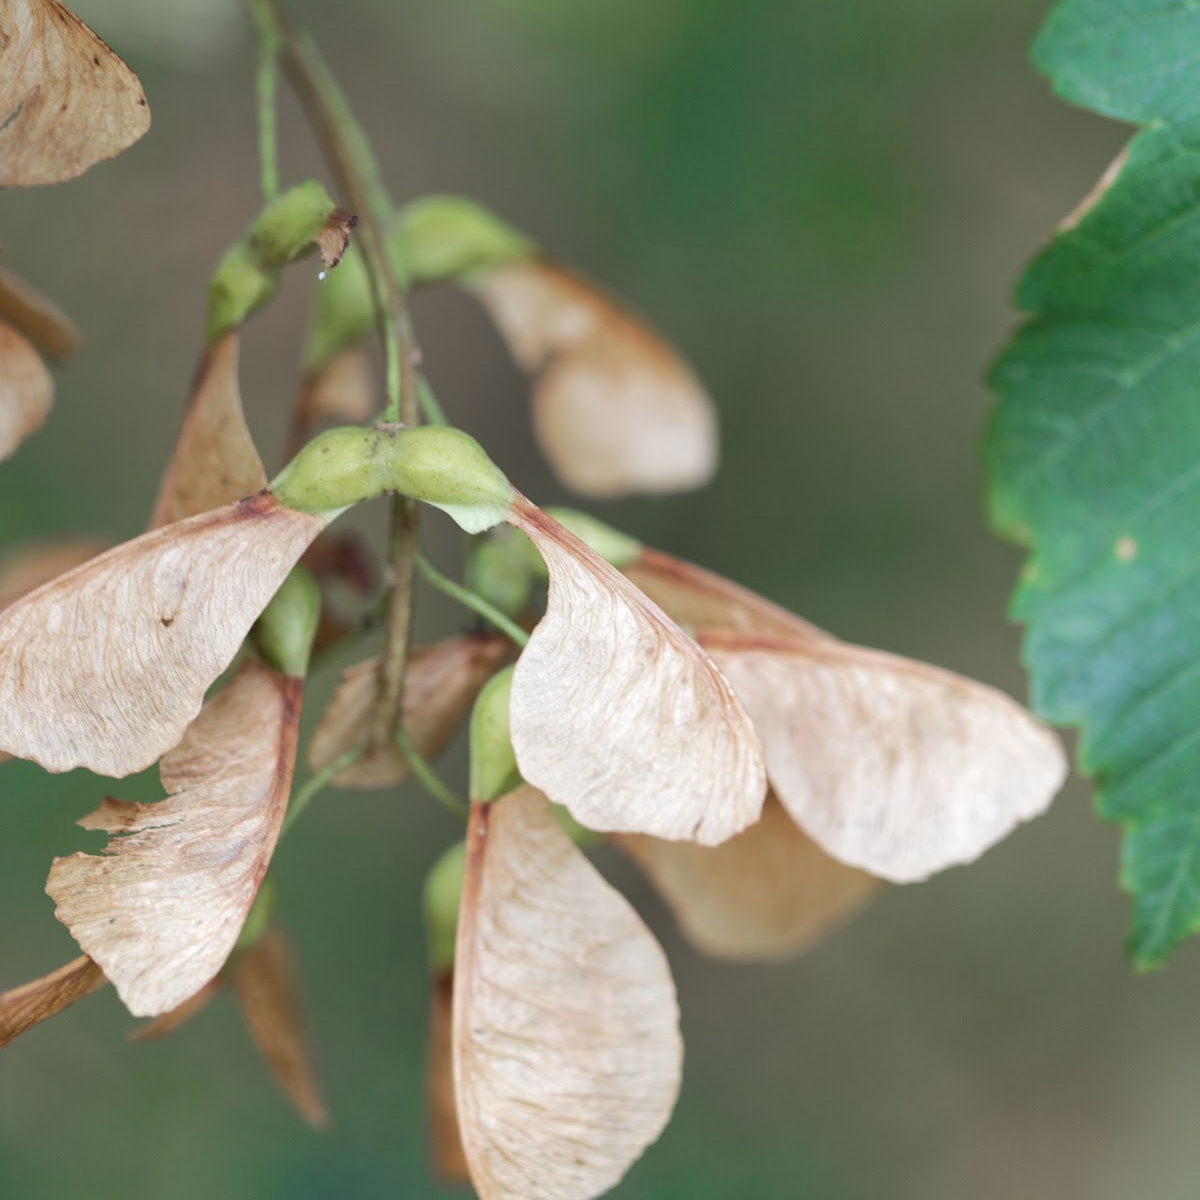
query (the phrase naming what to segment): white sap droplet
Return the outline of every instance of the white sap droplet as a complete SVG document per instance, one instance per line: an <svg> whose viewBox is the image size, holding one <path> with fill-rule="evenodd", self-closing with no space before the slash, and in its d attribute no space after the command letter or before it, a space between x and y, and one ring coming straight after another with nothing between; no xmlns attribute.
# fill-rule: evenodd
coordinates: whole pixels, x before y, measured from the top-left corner
<svg viewBox="0 0 1200 1200"><path fill-rule="evenodd" d="M318 274L318 281L324 281L327 274L325 270L321 270Z"/></svg>

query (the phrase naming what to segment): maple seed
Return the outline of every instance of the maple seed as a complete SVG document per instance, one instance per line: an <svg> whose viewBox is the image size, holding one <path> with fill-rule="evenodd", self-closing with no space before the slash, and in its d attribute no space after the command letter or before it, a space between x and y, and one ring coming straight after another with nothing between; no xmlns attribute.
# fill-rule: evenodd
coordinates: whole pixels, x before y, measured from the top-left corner
<svg viewBox="0 0 1200 1200"><path fill-rule="evenodd" d="M53 382L38 353L24 337L9 325L0 320L0 460L10 457L24 440L41 426L51 407L53 396Z"/></svg>
<svg viewBox="0 0 1200 1200"><path fill-rule="evenodd" d="M521 496L508 519L536 544L549 574L548 607L517 662L512 687L511 734L521 775L589 829L605 832L636 832L715 845L757 821L767 789L761 748L745 710L715 663L668 617L587 546Z"/></svg>
<svg viewBox="0 0 1200 1200"><path fill-rule="evenodd" d="M545 260L508 263L473 275L467 283L488 309L520 365L538 375L533 398L533 425L539 444L562 483L581 494L606 498L636 492L659 494L696 488L709 481L716 467L718 439L714 409L704 389L675 350L591 283Z"/></svg>
<svg viewBox="0 0 1200 1200"><path fill-rule="evenodd" d="M161 762L162 785L173 794L159 803L137 804L109 798L79 824L113 834L103 857L79 853L55 860L45 889L57 903L56 913L82 948L100 965L133 1015L152 1016L169 1011L204 987L221 968L238 939L274 850L287 804L295 758L301 682L250 658L232 682L207 703L180 743Z"/></svg>
<svg viewBox="0 0 1200 1200"><path fill-rule="evenodd" d="M404 682L403 723L414 748L427 760L439 756L469 710L483 684L512 651L506 638L483 634L471 634L415 649L410 654ZM375 712L379 696L378 659L371 659L344 670L340 684L309 745L309 764L317 772L360 744ZM369 789L395 786L410 775L408 763L397 746L384 744L338 774L332 782L339 787Z"/></svg>
<svg viewBox="0 0 1200 1200"><path fill-rule="evenodd" d="M162 482L149 524L154 529L250 496L266 487L266 473L246 425L238 382L239 335L236 327L220 336L205 352L195 377L180 434Z"/></svg>
<svg viewBox="0 0 1200 1200"><path fill-rule="evenodd" d="M0 186L50 184L73 178L100 160L111 158L139 139L150 126L150 114L138 79L111 49L58 0L0 0L0 135Z"/></svg>
<svg viewBox="0 0 1200 1200"><path fill-rule="evenodd" d="M770 961L803 953L854 914L882 885L879 879L832 859L798 828L773 795L768 795L759 823L714 849L639 835L621 835L615 840L641 867L668 903L686 937L702 952L728 961Z"/></svg>
<svg viewBox="0 0 1200 1200"><path fill-rule="evenodd" d="M0 750L34 760L53 772L82 766L116 778L146 768L177 744L200 709L206 691L232 661L249 630L305 549L327 524L322 516L295 512L262 493L240 503L163 527L101 555L34 591L0 613Z"/></svg>
<svg viewBox="0 0 1200 1200"><path fill-rule="evenodd" d="M525 787L490 804L473 804L467 838L468 852L455 959L453 1015L454 1079L461 1136L473 1184L481 1200L588 1200L613 1186L666 1125L678 1094L682 1057L675 989L662 950L628 903L601 877L560 828L542 794Z"/></svg>
<svg viewBox="0 0 1200 1200"><path fill-rule="evenodd" d="M0 318L9 322L32 341L44 355L55 360L63 360L69 357L80 347L82 336L66 314L53 302L11 271L0 267Z"/></svg>
<svg viewBox="0 0 1200 1200"><path fill-rule="evenodd" d="M513 487L471 436L450 427L423 426L409 429L341 427L325 432L308 444L271 483L271 492L284 504L301 511L326 513L330 518L351 505L393 490L446 511L467 533L480 533L505 519L515 496Z"/></svg>
<svg viewBox="0 0 1200 1200"><path fill-rule="evenodd" d="M328 1129L332 1121L316 1067L315 1056L302 1005L293 949L290 940L278 926L271 926L255 944L239 955L231 970L231 981L244 1023L285 1097L308 1125L317 1130Z"/></svg>
<svg viewBox="0 0 1200 1200"><path fill-rule="evenodd" d="M99 966L86 956L81 956L65 966L35 980L0 994L0 1047L6 1046L16 1037L34 1025L62 1011L73 1003L101 987L107 981Z"/></svg>
<svg viewBox="0 0 1200 1200"><path fill-rule="evenodd" d="M494 675L480 692L472 711L469 735L469 791L471 800L483 802L491 801L516 787L521 781L511 740L510 719L512 668L508 668Z"/></svg>
<svg viewBox="0 0 1200 1200"><path fill-rule="evenodd" d="M1044 811L1063 782L1068 765L1057 737L1014 701L994 689L928 665L834 641L798 641L728 633L698 635L744 701L765 749L768 775L779 800L802 829L836 859L897 883L915 882L945 868L973 860L1022 822Z"/></svg>

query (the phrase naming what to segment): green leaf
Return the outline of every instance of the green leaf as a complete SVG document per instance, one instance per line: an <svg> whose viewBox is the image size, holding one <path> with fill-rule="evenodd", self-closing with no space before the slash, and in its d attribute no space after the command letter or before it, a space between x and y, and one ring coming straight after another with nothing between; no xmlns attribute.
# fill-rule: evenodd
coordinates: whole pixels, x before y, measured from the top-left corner
<svg viewBox="0 0 1200 1200"><path fill-rule="evenodd" d="M1017 303L1029 315L994 368L990 379L1000 398L985 441L989 510L996 529L1031 550L1014 598L1014 614L1028 626L1024 655L1032 673L1034 707L1049 721L1081 727L1080 767L1097 778L1099 812L1125 826L1121 879L1135 899L1129 949L1143 970L1162 964L1183 938L1200 928L1200 86L1200 5L1173 0L1067 0L1052 13L1037 40L1034 57L1062 95L1108 114L1146 124L1106 191L1035 258L1020 284Z"/></svg>

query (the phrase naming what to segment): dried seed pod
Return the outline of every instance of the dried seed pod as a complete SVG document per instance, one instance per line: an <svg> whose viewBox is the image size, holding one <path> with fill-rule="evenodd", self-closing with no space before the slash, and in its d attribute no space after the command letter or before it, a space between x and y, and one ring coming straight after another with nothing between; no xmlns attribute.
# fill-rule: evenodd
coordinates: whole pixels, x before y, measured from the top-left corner
<svg viewBox="0 0 1200 1200"><path fill-rule="evenodd" d="M5 268L0 267L0 318L9 322L29 338L45 356L57 360L68 358L78 349L83 338L68 316L52 301L27 282Z"/></svg>
<svg viewBox="0 0 1200 1200"><path fill-rule="evenodd" d="M406 672L403 702L403 721L415 749L428 760L437 757L466 717L480 688L511 653L511 644L503 637L474 633L412 650ZM321 770L362 741L378 702L378 659L372 659L348 668L310 743L309 762L314 771ZM394 786L408 777L408 765L398 748L387 744L365 755L360 761L340 772L332 782L339 787L370 789Z"/></svg>
<svg viewBox="0 0 1200 1200"><path fill-rule="evenodd" d="M0 994L0 1047L4 1046L32 1026L54 1015L100 987L106 982L104 974L98 965L85 955L42 977Z"/></svg>
<svg viewBox="0 0 1200 1200"><path fill-rule="evenodd" d="M40 356L27 339L6 323L0 320L0 460L10 457L25 439L42 425L51 407L53 399L53 382Z"/></svg>
<svg viewBox="0 0 1200 1200"><path fill-rule="evenodd" d="M703 633L698 636L744 701L765 748L768 776L781 803L800 827L833 857L896 883L913 882L953 865L971 862L1020 823L1044 811L1064 780L1068 766L1058 738L1012 699L995 689L932 666L830 640L796 641L732 633Z"/></svg>
<svg viewBox="0 0 1200 1200"><path fill-rule="evenodd" d="M293 511L264 492L245 501L147 533L96 558L41 587L0 613L0 749L59 772L81 766L117 778L145 768L177 744L200 709L205 692L233 659L250 628L305 549L327 523L324 516Z"/></svg>
<svg viewBox="0 0 1200 1200"><path fill-rule="evenodd" d="M153 1016L170 1011L208 984L224 964L237 941L269 864L286 810L294 765L302 683L250 658L232 682L207 703L178 746L162 759L161 776L169 798L149 805L109 799L79 824L114 834L101 857L80 853L55 860L45 889L57 903L56 915L104 971L133 1015Z"/></svg>
<svg viewBox="0 0 1200 1200"><path fill-rule="evenodd" d="M289 939L278 926L271 926L261 938L237 957L230 972L232 985L246 1026L282 1092L302 1119L314 1129L323 1130L331 1125L331 1117L316 1067L314 1052L302 1006L293 950Z"/></svg>
<svg viewBox="0 0 1200 1200"><path fill-rule="evenodd" d="M266 473L246 425L238 382L239 331L235 328L221 335L206 351L195 376L180 435L163 478L151 518L151 528L157 528L250 496L267 487Z"/></svg>
<svg viewBox="0 0 1200 1200"><path fill-rule="evenodd" d="M608 497L634 492L657 494L692 489L708 482L716 468L718 426L710 399L678 353L649 328L586 280L541 259L511 262L477 273L467 281L488 309L520 365L539 375L533 398L533 429L544 454L563 483L581 494Z"/></svg>
<svg viewBox="0 0 1200 1200"><path fill-rule="evenodd" d="M97 162L114 156L139 139L150 126L150 112L137 77L101 39L58 0L0 0L0 28L4 33L0 50L0 187L57 183L77 176Z"/></svg>
<svg viewBox="0 0 1200 1200"><path fill-rule="evenodd" d="M526 787L492 803L473 805L455 962L453 1020L454 1075L461 1135L472 1181L481 1200L588 1200L612 1187L666 1125L678 1093L682 1058L674 985L662 950L626 901L606 883L560 828L543 796Z"/></svg>
<svg viewBox="0 0 1200 1200"><path fill-rule="evenodd" d="M585 544L521 497L508 520L532 539L546 562L550 584L547 610L516 663L511 700L511 734L521 775L588 828L606 832L634 832L714 846L757 821L767 789L761 747L741 702L712 660L660 610Z"/></svg>
<svg viewBox="0 0 1200 1200"><path fill-rule="evenodd" d="M729 961L768 961L792 956L805 951L854 914L883 885L877 878L831 858L798 828L773 795L769 795L758 823L716 848L637 835L619 835L616 842L639 864L669 905L686 937L702 952Z"/></svg>

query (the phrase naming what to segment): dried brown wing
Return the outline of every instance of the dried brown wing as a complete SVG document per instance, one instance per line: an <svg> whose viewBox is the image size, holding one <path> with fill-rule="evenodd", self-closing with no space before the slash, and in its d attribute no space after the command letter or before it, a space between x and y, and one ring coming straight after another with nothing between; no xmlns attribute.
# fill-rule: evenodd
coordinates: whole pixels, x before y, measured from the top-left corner
<svg viewBox="0 0 1200 1200"><path fill-rule="evenodd" d="M677 623L690 629L728 630L803 639L831 639L831 635L779 606L733 582L693 564L658 551L643 547L633 563L623 568L623 573Z"/></svg>
<svg viewBox="0 0 1200 1200"><path fill-rule="evenodd" d="M45 890L57 903L56 913L85 952L99 963L129 1010L137 1016L154 1016L170 1011L208 984L223 966L239 936L270 861L287 805L295 759L302 682L248 659L232 682L209 701L161 766L162 783L172 794L163 801L145 805L109 799L79 824L113 834L102 856L77 853L54 861Z"/></svg>
<svg viewBox="0 0 1200 1200"><path fill-rule="evenodd" d="M685 936L701 951L717 958L734 961L765 961L793 956L807 950L860 909L881 886L879 879L829 857L795 825L772 794L768 796L760 822L720 846L711 848L636 835L622 835L615 840L644 870L673 912Z"/></svg>
<svg viewBox="0 0 1200 1200"><path fill-rule="evenodd" d="M586 280L546 261L525 260L496 267L473 278L471 285L491 314L520 364L539 375L533 397L533 424L539 444L559 478L574 491L593 496L616 496L630 492L663 493L696 488L711 479L717 460L717 420L709 397L679 354L648 327Z"/></svg>
<svg viewBox="0 0 1200 1200"><path fill-rule="evenodd" d="M50 184L73 178L97 162L115 156L138 139L150 128L150 112L137 77L101 39L58 0L0 0L0 161L0 186Z"/></svg>
<svg viewBox="0 0 1200 1200"><path fill-rule="evenodd" d="M511 735L522 777L541 790L587 828L605 832L629 832L716 845L757 821L767 788L760 744L741 702L711 659L649 600L577 538L522 498L515 507L510 521L532 539L546 562L550 580L547 610L515 665L511 703Z"/></svg>
<svg viewBox="0 0 1200 1200"><path fill-rule="evenodd" d="M453 1075L452 1048L453 1027L452 1016L453 980L452 973L441 973L434 979L431 1000L426 1069L426 1124L432 1160L437 1173L444 1183L454 1186L469 1183L469 1172L459 1127Z"/></svg>
<svg viewBox="0 0 1200 1200"><path fill-rule="evenodd" d="M9 322L29 338L46 356L58 360L67 358L78 349L82 341L82 336L66 314L53 302L11 271L0 266L0 318Z"/></svg>
<svg viewBox="0 0 1200 1200"><path fill-rule="evenodd" d="M51 581L0 613L0 749L59 772L80 766L117 778L145 768L177 744L200 709L205 692L233 659L250 628L304 550L325 525L325 517L289 510L266 492L245 501L140 536Z"/></svg>
<svg viewBox="0 0 1200 1200"><path fill-rule="evenodd" d="M929 665L833 641L805 642L716 633L698 635L744 701L764 744L769 778L780 801L800 827L834 858L894 882L914 882L949 866L972 861L1023 821L1043 812L1061 785L1068 767L1058 738L1013 700L995 689Z"/></svg>
<svg viewBox="0 0 1200 1200"><path fill-rule="evenodd" d="M412 650L406 674L402 717L414 747L427 760L437 757L465 718L481 687L511 653L511 644L502 637L474 633ZM314 771L322 770L340 756L360 744L370 726L378 700L378 659L370 659L345 670L338 688L309 745L309 762ZM408 764L397 747L385 746L364 756L359 762L339 773L333 782L340 787L370 789L393 786L409 776Z"/></svg>
<svg viewBox="0 0 1200 1200"><path fill-rule="evenodd" d="M293 952L289 939L278 926L272 926L251 946L238 956L230 972L233 988L247 1028L280 1088L299 1115L314 1129L325 1129L331 1124L331 1118L316 1068L315 1058L301 1002Z"/></svg>
<svg viewBox="0 0 1200 1200"><path fill-rule="evenodd" d="M667 1124L678 1092L682 1059L675 991L662 950L626 901L605 882L560 828L543 796L526 787L488 805L474 804L468 834L468 855L455 958L453 1030L455 1082L462 1138L473 1184L481 1200L586 1200L611 1188Z"/></svg>
<svg viewBox="0 0 1200 1200"><path fill-rule="evenodd" d="M236 328L224 333L206 350L194 380L181 431L165 473L152 514L150 528L157 528L225 505L257 493L267 486L266 474L245 422L238 380L239 332Z"/></svg>
<svg viewBox="0 0 1200 1200"><path fill-rule="evenodd" d="M194 994L173 1008L144 1023L130 1035L132 1040L140 1042L154 1041L167 1036L187 1024L210 1005L213 999L224 990L224 975L219 975Z"/></svg>
<svg viewBox="0 0 1200 1200"><path fill-rule="evenodd" d="M32 1026L56 1014L85 996L96 990L106 982L104 974L97 964L85 955L46 975L0 994L0 1047L4 1046Z"/></svg>
<svg viewBox="0 0 1200 1200"><path fill-rule="evenodd" d="M40 428L51 408L54 393L53 382L40 356L28 340L9 325L0 320L0 460L10 457L27 437Z"/></svg>

